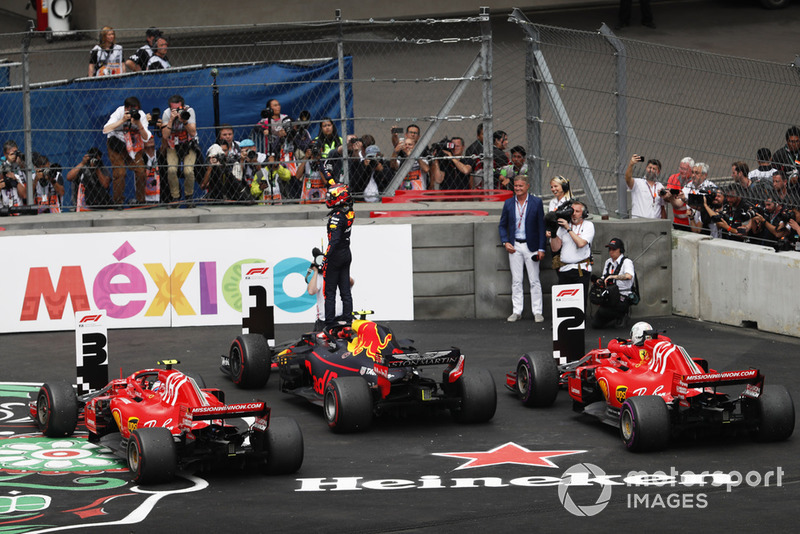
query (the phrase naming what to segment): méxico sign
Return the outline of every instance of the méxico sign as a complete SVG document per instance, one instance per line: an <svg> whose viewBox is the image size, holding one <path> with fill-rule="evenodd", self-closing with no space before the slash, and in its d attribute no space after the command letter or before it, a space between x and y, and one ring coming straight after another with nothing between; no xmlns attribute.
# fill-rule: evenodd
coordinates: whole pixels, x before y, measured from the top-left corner
<svg viewBox="0 0 800 534"><path fill-rule="evenodd" d="M0 293L4 302L0 309L0 332L67 330L74 328L74 312L89 310L104 310L108 328L136 328L238 324L241 320L241 264L261 263L273 270L275 319L279 323L314 322L315 298L307 293L305 277L313 246L324 248L324 226L315 227L74 234L3 237L3 249L9 252L0 258ZM413 298L410 225L354 227L352 237L353 263L351 274L356 281L353 291L355 306L376 310L376 319L413 320ZM382 255L390 251L391 259Z"/></svg>

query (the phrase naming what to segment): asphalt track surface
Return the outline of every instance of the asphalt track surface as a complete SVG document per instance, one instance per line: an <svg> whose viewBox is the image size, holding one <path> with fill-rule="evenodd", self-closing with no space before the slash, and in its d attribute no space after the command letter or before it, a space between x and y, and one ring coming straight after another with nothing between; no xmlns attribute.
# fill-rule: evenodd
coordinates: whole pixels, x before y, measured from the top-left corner
<svg viewBox="0 0 800 534"><path fill-rule="evenodd" d="M305 460L298 474L272 477L237 471L205 473L194 479L188 472L171 485L136 488L125 470L85 475L0 472L0 532L27 532L30 524L69 527L85 532L159 532L202 523L205 531L230 532L243 526L271 532L474 532L480 529L536 531L589 527L602 531L639 528L661 533L691 526L696 531L794 531L794 511L800 499L800 459L797 434L784 443L756 443L746 436L679 439L663 452L636 454L625 451L616 429L573 411L566 391L561 391L553 408L526 409L503 385L521 353L551 348L550 320L544 323L481 320L393 322L395 335L413 339L420 351L459 346L467 356L466 372L481 367L492 372L498 391L497 413L490 423L472 426L456 424L447 412L407 419L383 418L365 433L338 435L328 430L320 408L278 391L275 375L262 391L237 390L218 370L219 358L240 330L236 326L108 331L111 376L153 366L157 359L173 357L181 360L181 370L201 374L209 387L225 389L228 403L261 398L271 404L273 417L288 416L297 419L305 439ZM798 352L800 340L675 317L651 318L654 328L663 329L692 355L705 357L717 370L734 370L757 366L766 377L766 384L785 383L795 399L800 399ZM73 332L5 335L3 339L4 367L2 382L39 382L74 378L74 336ZM717 471L746 478L739 486L604 486L570 487L562 497L553 482L578 463L617 482L635 471L681 477L689 472ZM549 468L539 454L493 455L489 462L514 462L463 468L470 458L438 455L492 451L511 442L516 451L549 452ZM31 493L51 496L50 505L32 520L2 506ZM586 350L625 334L626 330L586 331ZM293 340L311 325L277 325L277 342ZM0 432L33 432L23 424L10 425L0 409ZM567 510L571 501L574 513L595 513L590 520Z"/></svg>

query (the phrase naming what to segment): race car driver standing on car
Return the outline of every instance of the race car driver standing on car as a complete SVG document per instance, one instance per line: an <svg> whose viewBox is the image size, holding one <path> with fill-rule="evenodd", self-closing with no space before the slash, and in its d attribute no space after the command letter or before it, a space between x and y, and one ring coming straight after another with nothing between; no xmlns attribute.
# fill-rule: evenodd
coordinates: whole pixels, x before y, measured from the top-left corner
<svg viewBox="0 0 800 534"><path fill-rule="evenodd" d="M349 324L352 320L352 312L353 308L350 284L350 267L352 260L350 245L351 231L355 216L353 208L353 202L347 185L341 184L332 184L327 191L326 200L327 207L331 209L327 225L328 245L323 266L323 271L325 306L325 327L329 328L335 325L338 320L343 320ZM337 287L342 303L342 318L337 318L335 314L336 306L336 295Z"/></svg>

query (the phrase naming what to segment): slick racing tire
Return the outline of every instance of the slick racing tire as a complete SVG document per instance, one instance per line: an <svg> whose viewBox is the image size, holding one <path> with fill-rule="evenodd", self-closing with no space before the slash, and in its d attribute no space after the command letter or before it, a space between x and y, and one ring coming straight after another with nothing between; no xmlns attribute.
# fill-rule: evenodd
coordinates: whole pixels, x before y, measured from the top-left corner
<svg viewBox="0 0 800 534"><path fill-rule="evenodd" d="M559 372L555 360L550 353L536 352L531 354L524 354L518 361L516 373L516 388L517 394L524 405L531 407L549 407L555 402L559 389Z"/></svg>
<svg viewBox="0 0 800 534"><path fill-rule="evenodd" d="M302 432L295 419L288 417L271 418L269 426L265 433L265 447L267 454L267 459L263 472L270 475L283 475L295 473L301 467L304 456L304 444Z"/></svg>
<svg viewBox="0 0 800 534"><path fill-rule="evenodd" d="M765 387L762 394L755 402L757 411L758 423L753 433L754 437L759 441L779 441L787 439L792 435L795 423L795 410L792 397L786 388L782 385L774 385Z"/></svg>
<svg viewBox="0 0 800 534"><path fill-rule="evenodd" d="M40 389L37 397L36 410L36 425L46 437L62 437L72 435L76 428L78 420L78 402L75 392L70 384L63 382L45 383Z"/></svg>
<svg viewBox="0 0 800 534"><path fill-rule="evenodd" d="M371 425L373 414L373 401L372 394L366 380L360 376L334 378L329 381L325 390L323 401L324 415L329 426L334 432L343 433L365 430Z"/></svg>
<svg viewBox="0 0 800 534"><path fill-rule="evenodd" d="M628 398L624 403L620 412L620 433L623 441L629 451L638 452L656 451L664 449L669 442L671 430L669 410L664 400L659 396L639 396Z"/></svg>
<svg viewBox="0 0 800 534"><path fill-rule="evenodd" d="M246 389L263 387L269 379L271 368L271 352L266 340L261 334L245 334L238 337L232 342L229 353L229 362L232 380L238 386Z"/></svg>
<svg viewBox="0 0 800 534"><path fill-rule="evenodd" d="M177 466L177 456L174 441L170 430L166 428L142 428L133 431L129 439L126 454L129 468L133 475L133 480L140 484L152 484L171 481L174 477Z"/></svg>
<svg viewBox="0 0 800 534"><path fill-rule="evenodd" d="M463 374L458 381L461 399L458 407L451 409L452 415L457 422L464 423L482 423L491 420L495 414L497 401L496 388L493 377L487 369L481 369L475 372Z"/></svg>

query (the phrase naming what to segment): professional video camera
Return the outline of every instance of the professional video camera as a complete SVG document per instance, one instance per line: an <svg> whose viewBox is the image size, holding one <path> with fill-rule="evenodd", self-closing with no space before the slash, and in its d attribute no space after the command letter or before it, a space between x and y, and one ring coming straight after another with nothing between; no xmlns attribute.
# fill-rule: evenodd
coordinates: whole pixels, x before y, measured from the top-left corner
<svg viewBox="0 0 800 534"><path fill-rule="evenodd" d="M449 138L446 137L438 142L433 144L430 149L431 155L435 158L440 158L444 156L444 151L448 151L452 153L455 148L455 143Z"/></svg>
<svg viewBox="0 0 800 534"><path fill-rule="evenodd" d="M551 236L555 236L559 227L558 220L561 219L570 222L574 213L574 209L570 204L565 202L560 205L556 210L547 213L544 218L546 229L551 232Z"/></svg>

